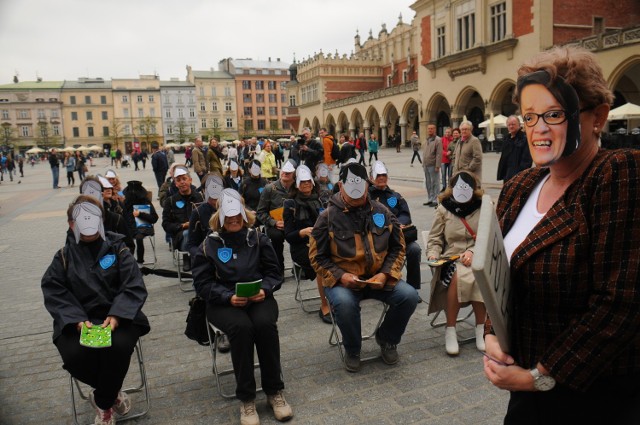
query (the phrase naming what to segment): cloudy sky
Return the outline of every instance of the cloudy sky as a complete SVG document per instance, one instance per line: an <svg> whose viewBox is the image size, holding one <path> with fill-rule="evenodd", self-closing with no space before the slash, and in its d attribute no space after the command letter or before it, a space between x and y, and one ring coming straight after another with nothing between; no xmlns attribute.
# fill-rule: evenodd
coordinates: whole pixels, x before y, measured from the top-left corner
<svg viewBox="0 0 640 425"><path fill-rule="evenodd" d="M414 0L372 1L368 0L96 0L0 0L0 84L11 83L16 72L21 81L34 81L37 76L49 81L75 80L79 77L136 78L141 74L158 74L163 81L175 76L185 80L187 63L197 70L217 69L218 60L226 57L281 60L291 64L294 53L298 61L320 50L350 54L357 28L364 42L372 28L375 38L384 22L390 32L395 27L400 13L405 23L410 23L414 16L410 6Z"/></svg>

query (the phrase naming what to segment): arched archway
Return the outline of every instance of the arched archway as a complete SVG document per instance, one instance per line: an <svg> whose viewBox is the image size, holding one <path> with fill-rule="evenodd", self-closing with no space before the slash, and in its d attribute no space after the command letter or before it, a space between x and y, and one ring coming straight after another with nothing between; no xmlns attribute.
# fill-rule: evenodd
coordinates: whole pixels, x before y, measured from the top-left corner
<svg viewBox="0 0 640 425"><path fill-rule="evenodd" d="M400 121L401 129L401 138L406 141L408 138L408 134L414 131L419 132L419 108L418 104L415 99L409 98L405 103L402 110L401 115Z"/></svg>
<svg viewBox="0 0 640 425"><path fill-rule="evenodd" d="M351 115L350 128L353 132L352 132L351 136L356 137L361 133L364 133L364 120L360 112L357 108L353 110Z"/></svg>
<svg viewBox="0 0 640 425"><path fill-rule="evenodd" d="M399 113L394 104L390 102L384 107L382 115L382 121L387 122L387 132L389 141L393 137L394 139L401 134L400 119ZM402 142L401 138L397 137L398 143Z"/></svg>
<svg viewBox="0 0 640 425"><path fill-rule="evenodd" d="M320 127L320 123L317 117L314 117L312 123L312 129L311 127L312 133L313 135L317 135L319 131Z"/></svg>
<svg viewBox="0 0 640 425"><path fill-rule="evenodd" d="M427 121L430 123L435 123L437 134L442 135L444 132L444 128L452 126L451 121L451 108L445 96L442 93L438 92L433 94L427 105Z"/></svg>
<svg viewBox="0 0 640 425"><path fill-rule="evenodd" d="M338 116L337 125L337 131L338 131L342 134L346 134L348 138L349 134L349 121L346 114L344 112L340 112Z"/></svg>
<svg viewBox="0 0 640 425"><path fill-rule="evenodd" d="M468 86L460 92L454 106L453 115L454 121L461 122L464 115L473 125L473 133L476 137L483 132L477 127L481 122L485 120L485 105L483 100L478 91L474 87Z"/></svg>
<svg viewBox="0 0 640 425"><path fill-rule="evenodd" d="M515 86L515 82L509 79L505 79L496 86L490 96L488 103L488 108L486 112L508 116L517 114L518 110L518 106L512 102Z"/></svg>
<svg viewBox="0 0 640 425"><path fill-rule="evenodd" d="M380 144L382 142L382 138L380 122L380 117L376 109L372 106L370 106L367 111L365 117L365 122L369 127L369 134L365 136L368 138L374 133Z"/></svg>
<svg viewBox="0 0 640 425"><path fill-rule="evenodd" d="M329 114L326 119L325 122L325 126L329 134L334 135L332 136L336 137L336 123L334 118L332 114Z"/></svg>
<svg viewBox="0 0 640 425"><path fill-rule="evenodd" d="M311 126L308 118L305 118L304 122L303 123L303 128L310 128ZM302 133L302 128L301 131Z"/></svg>

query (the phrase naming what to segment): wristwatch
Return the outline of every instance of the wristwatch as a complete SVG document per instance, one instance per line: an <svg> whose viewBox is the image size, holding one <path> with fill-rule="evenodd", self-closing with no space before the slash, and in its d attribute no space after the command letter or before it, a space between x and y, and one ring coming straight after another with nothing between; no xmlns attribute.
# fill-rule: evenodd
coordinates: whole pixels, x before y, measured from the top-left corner
<svg viewBox="0 0 640 425"><path fill-rule="evenodd" d="M537 367L535 367L529 371L534 380L534 388L538 391L548 391L554 388L556 382L554 378L548 375L544 375L539 371Z"/></svg>

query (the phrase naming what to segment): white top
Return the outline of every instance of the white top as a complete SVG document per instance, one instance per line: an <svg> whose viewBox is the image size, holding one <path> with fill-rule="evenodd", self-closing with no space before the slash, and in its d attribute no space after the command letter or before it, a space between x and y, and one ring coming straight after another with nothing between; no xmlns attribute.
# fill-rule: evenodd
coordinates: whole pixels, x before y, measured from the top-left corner
<svg viewBox="0 0 640 425"><path fill-rule="evenodd" d="M549 177L549 174L538 183L530 195L523 208L520 212L513 226L505 236L504 241L504 246L509 263L513 254L516 249L525 239L533 229L545 215L537 210L537 203L540 193L542 187Z"/></svg>

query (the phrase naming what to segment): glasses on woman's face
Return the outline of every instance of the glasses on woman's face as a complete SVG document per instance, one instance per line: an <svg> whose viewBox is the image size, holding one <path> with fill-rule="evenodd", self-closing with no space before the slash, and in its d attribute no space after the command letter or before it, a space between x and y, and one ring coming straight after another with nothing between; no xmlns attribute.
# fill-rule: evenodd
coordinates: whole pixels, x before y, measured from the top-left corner
<svg viewBox="0 0 640 425"><path fill-rule="evenodd" d="M528 127L534 127L538 122L541 117L545 123L549 125L557 125L561 124L565 122L567 118L566 114L564 110L551 110L545 112L541 114L531 112L523 114L523 118L524 124Z"/></svg>

